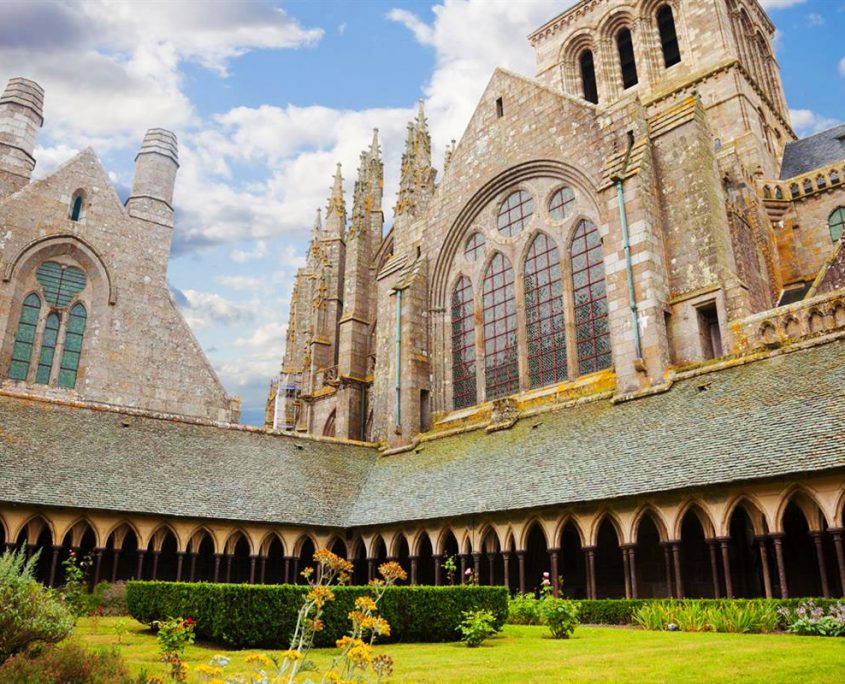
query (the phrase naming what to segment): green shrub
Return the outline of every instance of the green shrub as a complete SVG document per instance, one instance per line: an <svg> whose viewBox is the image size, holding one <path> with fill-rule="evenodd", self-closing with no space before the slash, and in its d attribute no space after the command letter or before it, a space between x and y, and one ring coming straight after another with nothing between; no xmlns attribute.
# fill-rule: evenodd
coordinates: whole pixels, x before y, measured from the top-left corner
<svg viewBox="0 0 845 684"><path fill-rule="evenodd" d="M645 604L636 609L633 616L633 622L651 630L662 630L671 629L670 625L676 625L680 631L707 631L741 633L754 633L775 631L779 624L778 604L773 600L717 600L653 601Z"/></svg>
<svg viewBox="0 0 845 684"><path fill-rule="evenodd" d="M87 684L130 684L141 681L130 676L122 658L117 651L108 651L98 652L90 651L73 642L58 646L48 646L35 653L19 654L6 661L0 668L0 680L5 684L54 684L58 683Z"/></svg>
<svg viewBox="0 0 845 684"><path fill-rule="evenodd" d="M33 576L33 569L38 558L37 552L27 562L23 550L14 553L7 552L0 556L0 663L38 643L56 643L66 637L72 630L74 623L73 617L56 594L39 583Z"/></svg>
<svg viewBox="0 0 845 684"><path fill-rule="evenodd" d="M545 620L549 627L553 638L560 639L568 638L574 631L579 621L578 616L579 607L577 602L570 600L558 598L548 597L542 601Z"/></svg>
<svg viewBox="0 0 845 684"><path fill-rule="evenodd" d="M126 603L130 615L144 624L173 617L193 618L197 637L235 647L275 648L286 645L295 628L297 614L307 587L292 585L249 585L131 581L127 584ZM391 624L391 637L384 641L426 642L454 641L460 638L459 628L463 612L486 609L493 613L497 630L501 628L507 616L507 589L503 587L457 586L432 587L414 586L388 587L379 606L379 613ZM348 613L354 609L356 597L372 594L368 587L333 587L336 600L326 604L323 620L325 628L317 634L315 646L333 646L348 630Z"/></svg>
<svg viewBox="0 0 845 684"><path fill-rule="evenodd" d="M466 643L468 647L478 647L488 638L498 631L495 626L496 619L492 612L488 610L478 610L463 612L463 619L459 626L462 636L461 640Z"/></svg>
<svg viewBox="0 0 845 684"><path fill-rule="evenodd" d="M507 623L521 625L538 625L545 624L545 620L542 608L542 602L536 598L533 594L516 594L508 600L508 614Z"/></svg>

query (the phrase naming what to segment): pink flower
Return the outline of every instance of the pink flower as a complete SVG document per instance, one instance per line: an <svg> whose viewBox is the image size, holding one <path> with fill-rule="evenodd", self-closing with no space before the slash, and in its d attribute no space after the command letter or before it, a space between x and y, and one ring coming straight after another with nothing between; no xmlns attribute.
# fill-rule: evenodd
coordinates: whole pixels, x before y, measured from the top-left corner
<svg viewBox="0 0 845 684"><path fill-rule="evenodd" d="M465 576L468 576L472 574L472 570L469 568L467 568L465 572Z"/></svg>
<svg viewBox="0 0 845 684"><path fill-rule="evenodd" d="M550 583L549 579L545 578L544 578L542 582L543 586L549 586L550 584Z"/></svg>
<svg viewBox="0 0 845 684"><path fill-rule="evenodd" d="M543 574L543 578L548 579L550 577L550 573L548 572L544 572Z"/></svg>

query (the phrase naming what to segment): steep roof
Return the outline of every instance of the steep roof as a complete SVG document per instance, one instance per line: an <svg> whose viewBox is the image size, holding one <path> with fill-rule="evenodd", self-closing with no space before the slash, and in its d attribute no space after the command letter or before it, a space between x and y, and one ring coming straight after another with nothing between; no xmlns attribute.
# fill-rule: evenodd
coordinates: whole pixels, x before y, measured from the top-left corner
<svg viewBox="0 0 845 684"><path fill-rule="evenodd" d="M511 430L488 433L481 430L424 442L420 450L382 458L375 450L352 445L135 417L124 419L120 414L0 397L0 499L14 502L319 526L350 527L583 502L845 467L845 342L839 341L676 382L668 392L616 405L598 401L522 419Z"/></svg>
<svg viewBox="0 0 845 684"><path fill-rule="evenodd" d="M783 180L797 176L840 160L845 159L845 123L808 137L787 144L784 149L780 177Z"/></svg>

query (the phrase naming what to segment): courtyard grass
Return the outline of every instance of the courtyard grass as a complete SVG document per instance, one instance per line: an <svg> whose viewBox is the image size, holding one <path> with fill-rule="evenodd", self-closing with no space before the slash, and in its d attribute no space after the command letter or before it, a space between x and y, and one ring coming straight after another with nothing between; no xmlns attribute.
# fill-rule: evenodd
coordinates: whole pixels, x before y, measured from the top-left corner
<svg viewBox="0 0 845 684"><path fill-rule="evenodd" d="M395 675L390 681L398 683L478 684L512 682L522 684L573 682L766 682L838 683L845 680L845 639L805 637L779 634L761 635L651 632L633 628L579 627L571 640L551 640L545 627L507 625L503 632L473 650L460 643L432 644L389 644L376 649L395 658ZM130 618L80 619L72 637L90 648L118 646L133 673L162 674L155 635L143 625ZM226 673L249 673L244 659L255 650L231 651L201 642L188 648L189 682L198 681L192 669L219 653L232 659ZM331 649L316 649L309 656L319 669L328 665L335 652ZM118 643L119 621L127 628Z"/></svg>

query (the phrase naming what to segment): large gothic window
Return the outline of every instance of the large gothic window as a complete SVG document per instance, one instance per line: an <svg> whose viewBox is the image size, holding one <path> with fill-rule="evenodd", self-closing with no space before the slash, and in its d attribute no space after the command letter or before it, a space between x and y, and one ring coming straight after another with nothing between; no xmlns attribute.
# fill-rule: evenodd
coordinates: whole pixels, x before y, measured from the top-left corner
<svg viewBox="0 0 845 684"><path fill-rule="evenodd" d="M471 406L477 403L475 353L475 332L474 299L471 281L463 275L453 290L451 303L453 404L455 409Z"/></svg>
<svg viewBox="0 0 845 684"><path fill-rule="evenodd" d="M49 384L50 379L53 366L60 325L60 320L59 315L54 312L48 315L42 337L41 348L35 382L39 384Z"/></svg>
<svg viewBox="0 0 845 684"><path fill-rule="evenodd" d="M67 389L73 389L76 384L83 339L87 318L87 313L85 308L81 303L77 303L71 310L68 320L58 378L58 386Z"/></svg>
<svg viewBox="0 0 845 684"><path fill-rule="evenodd" d="M669 5L663 5L657 12L656 16L664 62L666 68L673 66L681 61L680 51L672 9Z"/></svg>
<svg viewBox="0 0 845 684"><path fill-rule="evenodd" d="M510 194L500 206L497 221L498 230L504 237L513 237L519 233L532 217L534 210L534 199L527 191L520 190Z"/></svg>
<svg viewBox="0 0 845 684"><path fill-rule="evenodd" d="M609 367L611 363L611 349L608 320L608 313L601 242L597 228L590 222L582 219L574 235L571 248L571 264L575 310L576 344L580 375L586 374Z"/></svg>
<svg viewBox="0 0 845 684"><path fill-rule="evenodd" d="M524 274L529 378L532 389L564 380L567 374L561 270L558 250L553 240L541 232L533 241L526 256Z"/></svg>
<svg viewBox="0 0 845 684"><path fill-rule="evenodd" d="M85 273L80 269L74 266L64 266L55 262L44 262L37 270L36 275L38 281L42 286L45 299L48 303L55 306L64 307L70 303L75 295L84 289L86 282Z"/></svg>
<svg viewBox="0 0 845 684"><path fill-rule="evenodd" d="M485 363L485 383L487 400L494 399L518 392L519 384L516 302L513 268L507 258L500 253L496 253L489 264L483 283L482 303L483 307Z"/></svg>
<svg viewBox="0 0 845 684"><path fill-rule="evenodd" d="M25 381L28 375L35 337L41 306L41 300L36 293L31 293L24 300L14 344L9 372L9 378L14 380Z"/></svg>

